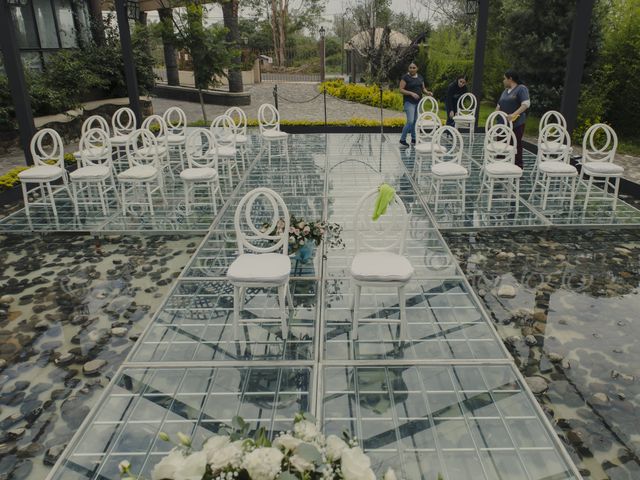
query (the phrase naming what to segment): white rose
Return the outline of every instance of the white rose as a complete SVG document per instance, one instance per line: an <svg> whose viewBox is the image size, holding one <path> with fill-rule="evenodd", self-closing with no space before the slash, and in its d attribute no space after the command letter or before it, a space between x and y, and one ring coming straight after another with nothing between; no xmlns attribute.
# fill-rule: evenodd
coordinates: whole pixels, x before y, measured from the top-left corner
<svg viewBox="0 0 640 480"><path fill-rule="evenodd" d="M289 434L284 434L277 436L273 443L274 447L284 450L285 452L289 451L293 451L302 441L296 438Z"/></svg>
<svg viewBox="0 0 640 480"><path fill-rule="evenodd" d="M328 435L326 443L326 454L329 461L334 462L340 460L341 457L344 450L349 448L347 444L341 439L335 435Z"/></svg>
<svg viewBox="0 0 640 480"><path fill-rule="evenodd" d="M370 466L370 459L362 451L360 447L356 447L351 449L347 449L342 452L341 464L341 468L344 480L375 480L375 475Z"/></svg>
<svg viewBox="0 0 640 480"><path fill-rule="evenodd" d="M183 460L182 468L175 472L175 480L201 480L206 471L207 457L206 453L203 451L199 451L188 456Z"/></svg>
<svg viewBox="0 0 640 480"><path fill-rule="evenodd" d="M171 480L175 480L176 472L181 469L184 463L184 456L180 450L174 448L173 450L157 464L156 464L151 473L152 480L162 480L166 479Z"/></svg>
<svg viewBox="0 0 640 480"><path fill-rule="evenodd" d="M267 448L259 448L246 455L241 466L246 469L249 475L252 480L274 480L281 470L281 465L284 455L276 448L271 447Z"/></svg>
<svg viewBox="0 0 640 480"><path fill-rule="evenodd" d="M211 459L212 455L216 453L220 450L227 446L230 442L229 437L225 436L214 435L207 440L202 447L204 452L206 452L208 458L208 462L211 463Z"/></svg>
<svg viewBox="0 0 640 480"><path fill-rule="evenodd" d="M314 464L311 462L298 455L293 455L289 460L291 466L299 472L302 473L312 470L314 468Z"/></svg>
<svg viewBox="0 0 640 480"><path fill-rule="evenodd" d="M208 461L213 471L221 470L228 466L235 468L239 468L241 464L244 453L242 446L243 442L241 441L236 441L216 451L209 453Z"/></svg>
<svg viewBox="0 0 640 480"><path fill-rule="evenodd" d="M397 478L393 469L389 468L388 469L383 478L383 480L397 480Z"/></svg>
<svg viewBox="0 0 640 480"><path fill-rule="evenodd" d="M314 442L317 438L319 434L318 430L315 424L309 421L305 420L301 420L295 424L294 429L294 433L296 437L304 441L309 442Z"/></svg>

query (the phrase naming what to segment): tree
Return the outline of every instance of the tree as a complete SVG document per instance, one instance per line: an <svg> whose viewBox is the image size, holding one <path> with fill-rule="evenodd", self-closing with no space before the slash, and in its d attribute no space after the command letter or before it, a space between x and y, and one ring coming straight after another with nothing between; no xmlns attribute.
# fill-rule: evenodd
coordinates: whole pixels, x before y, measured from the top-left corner
<svg viewBox="0 0 640 480"><path fill-rule="evenodd" d="M239 0L220 0L223 14L223 19L224 25L227 30L227 34L226 39L229 45L238 50L239 45L240 35L238 14ZM243 92L243 87L240 52L241 51L237 50L238 54L234 58L228 74L230 92Z"/></svg>
<svg viewBox="0 0 640 480"><path fill-rule="evenodd" d="M238 52L226 42L226 29L214 26L204 27L203 22L204 6L192 1L186 5L183 12L173 16L174 23L173 28L167 34L173 35L175 44L186 51L192 58L195 85L199 92L200 101L204 120L208 122L204 105L202 90L219 84L219 78L226 76L225 69L230 68Z"/></svg>
<svg viewBox="0 0 640 480"><path fill-rule="evenodd" d="M271 26L272 40L276 65L285 66L286 62L285 48L288 34L306 28L312 31L316 31L320 19L325 7L325 0L246 0L246 4L254 10L257 18L267 18Z"/></svg>

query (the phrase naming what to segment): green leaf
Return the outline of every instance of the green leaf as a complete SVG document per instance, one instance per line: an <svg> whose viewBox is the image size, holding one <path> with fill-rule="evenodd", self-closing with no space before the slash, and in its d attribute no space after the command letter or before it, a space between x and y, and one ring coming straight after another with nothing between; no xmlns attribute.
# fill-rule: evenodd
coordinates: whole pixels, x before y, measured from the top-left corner
<svg viewBox="0 0 640 480"><path fill-rule="evenodd" d="M300 480L295 475L289 472L281 472L280 474L277 478L277 480Z"/></svg>
<svg viewBox="0 0 640 480"><path fill-rule="evenodd" d="M319 451L316 447L311 444L307 443L303 443L294 449L294 453L298 455L304 459L310 462L317 464L322 462L322 457Z"/></svg>
<svg viewBox="0 0 640 480"><path fill-rule="evenodd" d="M315 424L317 421L315 417L315 416L308 412L304 412L303 415L304 419Z"/></svg>
<svg viewBox="0 0 640 480"><path fill-rule="evenodd" d="M246 423L242 417L238 416L234 416L232 419L232 425L234 429L241 430L246 424Z"/></svg>

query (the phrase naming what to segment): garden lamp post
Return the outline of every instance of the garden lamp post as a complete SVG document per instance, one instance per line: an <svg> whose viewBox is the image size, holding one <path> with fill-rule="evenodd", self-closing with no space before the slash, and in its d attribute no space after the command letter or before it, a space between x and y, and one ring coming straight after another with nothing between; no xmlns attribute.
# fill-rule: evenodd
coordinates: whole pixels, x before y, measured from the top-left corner
<svg viewBox="0 0 640 480"><path fill-rule="evenodd" d="M320 40L320 78L321 82L325 82L325 37L326 31L324 27L325 26L321 26L319 30Z"/></svg>
<svg viewBox="0 0 640 480"><path fill-rule="evenodd" d="M465 6L466 12L471 15L478 15L476 31L476 42L475 46L473 71L472 92L478 99L475 116L475 122L474 129L478 125L480 102L482 98L482 87L485 51L487 34L489 10L489 0L467 0Z"/></svg>

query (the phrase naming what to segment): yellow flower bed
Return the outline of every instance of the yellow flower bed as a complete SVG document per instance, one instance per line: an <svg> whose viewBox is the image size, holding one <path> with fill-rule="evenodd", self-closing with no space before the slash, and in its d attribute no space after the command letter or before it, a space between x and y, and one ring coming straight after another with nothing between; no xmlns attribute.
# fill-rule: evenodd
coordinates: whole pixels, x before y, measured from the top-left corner
<svg viewBox="0 0 640 480"><path fill-rule="evenodd" d="M29 167L23 166L25 167L15 167L5 174L0 177L0 191L2 191L10 189L16 185L18 185L20 182L18 175L21 171L27 170Z"/></svg>
<svg viewBox="0 0 640 480"><path fill-rule="evenodd" d="M345 126L368 127L379 127L380 123L379 120L370 119L358 117L354 117L345 120L329 121L327 122L327 126ZM325 125L323 120L281 120L280 124L287 126L323 126ZM383 126L388 127L403 127L405 123L405 119L400 117L392 117L383 120ZM190 127L209 127L201 120L189 124ZM255 119L249 119L246 124L250 127L257 127L259 122Z"/></svg>
<svg viewBox="0 0 640 480"><path fill-rule="evenodd" d="M369 86L357 84L345 84L342 79L323 82L319 88L321 92L326 90L327 94L350 101L376 107L380 107L380 91L378 85L373 85ZM403 111L403 97L400 93L389 90L384 90L382 96L382 104L383 108L399 111Z"/></svg>

